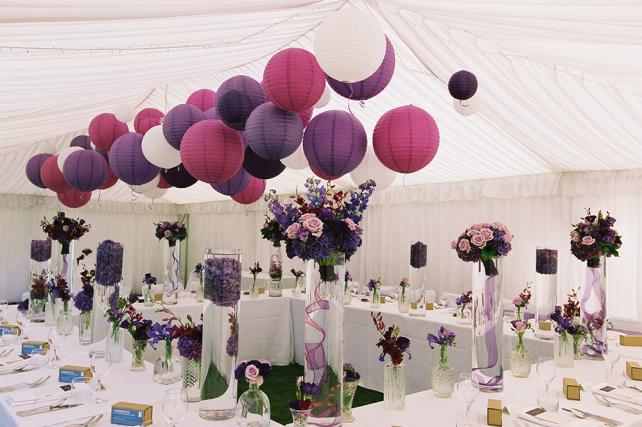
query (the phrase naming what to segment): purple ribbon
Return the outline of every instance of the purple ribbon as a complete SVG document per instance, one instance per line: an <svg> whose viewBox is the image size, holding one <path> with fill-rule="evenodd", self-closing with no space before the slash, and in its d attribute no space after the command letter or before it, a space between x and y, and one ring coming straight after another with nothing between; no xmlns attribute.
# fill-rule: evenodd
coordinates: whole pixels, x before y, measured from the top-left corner
<svg viewBox="0 0 642 427"><path fill-rule="evenodd" d="M476 383L481 386L496 387L502 385L503 379L500 370L500 374L489 378L481 371L487 369L495 368L498 363L498 355L497 338L496 334L498 321L495 297L495 293L497 274L486 278L483 291L483 324L484 328L483 335L484 342L487 355L487 366L472 368Z"/></svg>
<svg viewBox="0 0 642 427"><path fill-rule="evenodd" d="M606 348L606 343L603 335L606 312L606 291L603 278L599 267L587 267L586 272L585 289L580 304L585 321L590 325L599 325L599 328L593 327L593 336L594 342L587 341L582 348L582 353L588 356L596 357L601 356ZM592 311L588 308L588 301L594 293L599 306L598 310Z"/></svg>
<svg viewBox="0 0 642 427"><path fill-rule="evenodd" d="M168 279L170 283L170 290L166 295L170 296L177 292L179 287L178 284L178 277L180 272L179 261L176 255L176 246L169 246L171 257L171 264L172 264L171 268L174 273L174 277L170 272ZM176 280L173 278L176 277Z"/></svg>

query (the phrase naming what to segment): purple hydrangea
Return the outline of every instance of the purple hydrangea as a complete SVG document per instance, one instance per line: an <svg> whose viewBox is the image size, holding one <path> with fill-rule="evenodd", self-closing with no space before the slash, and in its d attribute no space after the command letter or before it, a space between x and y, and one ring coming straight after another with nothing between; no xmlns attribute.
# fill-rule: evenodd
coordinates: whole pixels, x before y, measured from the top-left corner
<svg viewBox="0 0 642 427"><path fill-rule="evenodd" d="M204 272L204 296L218 306L230 307L236 305L240 298L241 292L240 288L241 272L241 263L236 259L229 257L208 258L205 263Z"/></svg>
<svg viewBox="0 0 642 427"><path fill-rule="evenodd" d="M558 261L558 251L555 249L547 249L544 248L540 249L536 249L536 272L540 274L551 275L557 273Z"/></svg>
<svg viewBox="0 0 642 427"><path fill-rule="evenodd" d="M120 243L110 240L105 240L99 244L97 249L95 282L104 286L113 286L119 283L122 279L123 255L123 247Z"/></svg>
<svg viewBox="0 0 642 427"><path fill-rule="evenodd" d="M42 240L31 240L31 259L38 262L45 262L51 258L52 244L51 239L46 239Z"/></svg>
<svg viewBox="0 0 642 427"><path fill-rule="evenodd" d="M180 355L188 359L195 360L201 358L202 352L202 325L198 325L193 329L189 335L181 335L178 339L177 344L177 348Z"/></svg>
<svg viewBox="0 0 642 427"><path fill-rule="evenodd" d="M421 268L427 265L427 245L419 241L411 245L410 254L410 265L414 268Z"/></svg>
<svg viewBox="0 0 642 427"><path fill-rule="evenodd" d="M89 284L84 284L81 291L74 297L74 306L82 312L87 312L92 310L93 306L93 299L94 291L93 287Z"/></svg>

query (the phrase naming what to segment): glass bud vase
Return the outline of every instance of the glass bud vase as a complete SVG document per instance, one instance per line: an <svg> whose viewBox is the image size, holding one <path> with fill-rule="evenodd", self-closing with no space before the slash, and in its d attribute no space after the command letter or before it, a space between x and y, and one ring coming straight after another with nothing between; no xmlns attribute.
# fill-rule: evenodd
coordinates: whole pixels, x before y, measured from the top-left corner
<svg viewBox="0 0 642 427"><path fill-rule="evenodd" d="M581 305L581 312L585 323L589 326L590 334L587 335L584 343L581 347L581 353L583 357L589 359L602 360L608 351L607 336L607 324L606 324L607 312L606 257L597 257L587 261L585 285L580 303Z"/></svg>
<svg viewBox="0 0 642 427"><path fill-rule="evenodd" d="M124 337L123 330L117 325L113 326L110 322L110 327L106 339L106 351L110 354L112 363L118 363L122 362L123 357L123 353Z"/></svg>
<svg viewBox="0 0 642 427"><path fill-rule="evenodd" d="M308 420L311 409L296 409L290 408L291 413L293 421L292 427L308 427Z"/></svg>
<svg viewBox="0 0 642 427"><path fill-rule="evenodd" d="M29 312L31 320L35 322L43 322L45 318L45 307L47 300L42 298L35 299L30 299Z"/></svg>
<svg viewBox="0 0 642 427"><path fill-rule="evenodd" d="M573 335L573 343L574 359L579 361L582 357L581 352L581 347L584 340L584 336L580 335Z"/></svg>
<svg viewBox="0 0 642 427"><path fill-rule="evenodd" d="M180 367L175 357L172 345L172 341L166 340L161 341L162 345L159 357L157 357L154 363L153 382L160 384L173 384L179 381L181 377Z"/></svg>
<svg viewBox="0 0 642 427"><path fill-rule="evenodd" d="M144 306L147 307L152 307L154 304L154 296L151 285L146 285L143 290Z"/></svg>
<svg viewBox="0 0 642 427"><path fill-rule="evenodd" d="M317 385L320 389L320 393L312 397L312 408L309 424L319 426L335 426L341 424L343 400L343 318L344 314L343 295L343 285L345 274L345 256L341 253L334 253L328 257L320 260L306 262L306 303L304 314L305 381Z"/></svg>
<svg viewBox="0 0 642 427"><path fill-rule="evenodd" d="M197 276L198 282L198 287L196 290L195 294L195 298L196 302L203 302L204 300L204 284L203 277L202 273L199 273L195 276Z"/></svg>
<svg viewBox="0 0 642 427"><path fill-rule="evenodd" d="M406 288L401 287L401 292L398 299L398 311L401 313L408 313L410 306Z"/></svg>
<svg viewBox="0 0 642 427"><path fill-rule="evenodd" d="M89 345L92 341L92 310L81 312L79 316L79 343L82 345Z"/></svg>
<svg viewBox="0 0 642 427"><path fill-rule="evenodd" d="M49 295L46 301L44 311L44 321L46 326L57 326L57 320L56 303L54 299Z"/></svg>
<svg viewBox="0 0 642 427"><path fill-rule="evenodd" d="M163 304L175 305L178 301L178 293L180 289L180 284L179 280L180 274L180 241L173 242L167 241L168 242L167 246L164 246L164 282Z"/></svg>
<svg viewBox="0 0 642 427"><path fill-rule="evenodd" d="M472 329L473 333L472 360L472 374L473 380L482 392L498 392L503 390L502 348L503 338L503 308L501 262L501 258L473 263L473 276Z"/></svg>
<svg viewBox="0 0 642 427"><path fill-rule="evenodd" d="M557 279L558 257L558 250L542 247L536 247L536 270L534 286L534 293L536 309L536 318L537 322L546 321L550 321L550 316L554 311L557 304L557 291L558 283Z"/></svg>
<svg viewBox="0 0 642 427"><path fill-rule="evenodd" d="M147 340L144 339L140 340L133 340L132 345L132 359L130 367L130 371L136 371L136 372L145 370L144 355L147 343Z"/></svg>
<svg viewBox="0 0 642 427"><path fill-rule="evenodd" d="M454 369L450 367L447 361L447 352L446 345L440 345L440 358L439 363L434 366L432 370L432 374L431 383L433 392L436 397L443 398L447 398L451 397L454 391L455 383L455 378Z"/></svg>
<svg viewBox="0 0 642 427"><path fill-rule="evenodd" d="M532 362L531 357L525 346L523 339L523 334L517 334L517 343L515 348L511 351L510 358L510 369L513 376L519 378L524 378L528 377L531 371L531 366Z"/></svg>
<svg viewBox="0 0 642 427"><path fill-rule="evenodd" d="M370 301L370 308L379 308L381 303L380 293L378 288L375 287L371 292Z"/></svg>
<svg viewBox="0 0 642 427"><path fill-rule="evenodd" d="M282 289L281 285L282 275L282 259L281 248L280 244L275 244L277 245L272 246L272 251L270 259L269 269L268 273L271 280L270 283L268 292L270 297L278 297L282 296Z"/></svg>
<svg viewBox="0 0 642 427"><path fill-rule="evenodd" d="M557 334L554 341L554 358L556 366L564 368L574 368L574 358L573 341L572 337L565 333L563 334Z"/></svg>
<svg viewBox="0 0 642 427"><path fill-rule="evenodd" d="M248 389L239 397L235 412L236 423L240 427L270 427L270 403L266 394L260 390L258 385L255 382L250 384Z"/></svg>
<svg viewBox="0 0 642 427"><path fill-rule="evenodd" d="M351 422L355 420L354 416L352 414L352 406L355 394L358 388L359 382L358 380L354 381L344 381L343 386L343 403L342 420L344 423Z"/></svg>
<svg viewBox="0 0 642 427"><path fill-rule="evenodd" d="M352 300L352 295L349 289L345 290L344 291L344 295L343 304L346 305L350 305Z"/></svg>
<svg viewBox="0 0 642 427"><path fill-rule="evenodd" d="M405 372L405 365L402 363L398 365L388 362L384 368L384 405L385 409L402 410L405 406L406 383Z"/></svg>
<svg viewBox="0 0 642 427"><path fill-rule="evenodd" d="M185 391L185 395L188 402L198 402L201 398L201 359L191 359L183 357L181 358L182 376L182 389Z"/></svg>

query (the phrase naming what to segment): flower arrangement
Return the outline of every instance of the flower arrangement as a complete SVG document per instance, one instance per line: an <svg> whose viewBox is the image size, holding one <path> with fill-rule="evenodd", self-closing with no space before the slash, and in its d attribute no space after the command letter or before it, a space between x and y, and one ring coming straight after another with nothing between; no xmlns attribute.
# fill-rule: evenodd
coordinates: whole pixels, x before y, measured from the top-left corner
<svg viewBox="0 0 642 427"><path fill-rule="evenodd" d="M406 296L406 290L410 285L409 281L406 277L402 278L399 284L400 290L400 300L404 300L405 302Z"/></svg>
<svg viewBox="0 0 642 427"><path fill-rule="evenodd" d="M312 396L320 394L320 387L312 383L308 383L303 381L303 377L298 377L296 387L296 400L290 401L288 405L290 409L306 411L312 407Z"/></svg>
<svg viewBox="0 0 642 427"><path fill-rule="evenodd" d="M41 227L50 239L58 241L62 245L61 255L69 254L71 240L79 240L84 234L90 231L91 225L86 223L85 219L73 219L66 216L64 212L60 211L52 218L50 223L45 216L41 222Z"/></svg>
<svg viewBox="0 0 642 427"><path fill-rule="evenodd" d="M556 323L555 330L561 337L564 342L570 336L573 340L574 353L579 355L580 345L585 338L593 333L592 324L588 325L581 321L580 316L580 305L576 291L572 289L567 296L567 300L562 308L556 308L555 312L549 317ZM603 326L600 323L599 327Z"/></svg>
<svg viewBox="0 0 642 427"><path fill-rule="evenodd" d="M345 271L344 280L344 293L350 292L349 291L349 283L353 280L351 274L348 270Z"/></svg>
<svg viewBox="0 0 642 427"><path fill-rule="evenodd" d="M117 337L120 326L122 322L128 314L133 303L137 302L138 299L136 295L130 294L127 298L119 297L118 292L113 292L109 298L109 308L105 311L105 316L111 324L112 329L111 332L114 339Z"/></svg>
<svg viewBox="0 0 642 427"><path fill-rule="evenodd" d="M371 293L371 301L374 303L378 302L380 298L381 279L380 277L375 280L376 279L371 279L369 280L367 285L368 289Z"/></svg>
<svg viewBox="0 0 642 427"><path fill-rule="evenodd" d="M464 313L465 309L468 304L472 303L472 290L463 293L456 299L456 303L459 308L460 312L460 317L464 318Z"/></svg>
<svg viewBox="0 0 642 427"><path fill-rule="evenodd" d="M124 249L122 244L108 239L101 242L98 246L96 260L96 272L95 277L96 283L105 286L113 286L118 284L122 279L123 253Z"/></svg>
<svg viewBox="0 0 642 427"><path fill-rule="evenodd" d="M305 273L301 270L297 270L293 268L290 271L293 275L295 278L295 282L294 287L297 288L299 280L304 276L305 276Z"/></svg>
<svg viewBox="0 0 642 427"><path fill-rule="evenodd" d="M273 254L270 259L269 268L268 273L271 279L281 279L282 275L282 261L280 255Z"/></svg>
<svg viewBox="0 0 642 427"><path fill-rule="evenodd" d="M94 290L93 286L89 283L83 283L82 290L75 295L74 300L74 306L82 313L86 313L91 311L93 307L93 302Z"/></svg>
<svg viewBox="0 0 642 427"><path fill-rule="evenodd" d="M76 258L76 262L79 267L82 267L82 270L80 272L80 277L81 283L86 284L92 286L96 273L95 269L88 269L84 261L93 251L88 248L86 248L81 251L81 255ZM93 297L93 291L92 294Z"/></svg>
<svg viewBox="0 0 642 427"><path fill-rule="evenodd" d="M524 321L519 319L515 319L511 321L511 328L517 335L518 340L515 349L522 354L524 354L526 350L523 340L523 336L527 330L532 330L532 327L529 321Z"/></svg>
<svg viewBox="0 0 642 427"><path fill-rule="evenodd" d="M45 262L51 258L51 244L52 242L50 238L42 240L32 240L31 243L30 258L35 261L40 262Z"/></svg>
<svg viewBox="0 0 642 427"><path fill-rule="evenodd" d="M492 224L484 223L474 224L469 227L455 240L451 244L451 248L455 250L459 258L466 262L481 262L484 266L486 275L492 276L498 274L497 269L493 260L499 257L505 256L510 252L512 248L511 244L513 237L507 226L499 222L493 222Z"/></svg>
<svg viewBox="0 0 642 427"><path fill-rule="evenodd" d="M528 283L526 287L520 292L520 294L513 299L513 304L515 307L515 316L516 320L521 320L521 310L526 309L530 301L532 294L530 288L530 283Z"/></svg>
<svg viewBox="0 0 642 427"><path fill-rule="evenodd" d="M60 275L56 275L49 283L48 287L48 291L51 296L53 301L59 298L63 303L63 312L69 312L68 302L71 300L72 296L70 292L69 287L65 278Z"/></svg>
<svg viewBox="0 0 642 427"><path fill-rule="evenodd" d="M598 267L600 264L600 256L610 257L619 255L618 251L622 245L622 240L620 235L613 227L617 220L608 213L605 217L601 211L598 211L598 215L592 215L589 208L585 217L581 218L580 222L574 225L570 233L571 241L571 252L575 257L581 261L586 261L589 267Z"/></svg>
<svg viewBox="0 0 642 427"><path fill-rule="evenodd" d="M126 314L120 324L120 328L124 329L129 332L133 340L140 341L142 340L147 341L148 337L148 332L153 323L151 320L143 318L142 314L136 311L133 305L129 305L127 309Z"/></svg>
<svg viewBox="0 0 642 427"><path fill-rule="evenodd" d="M196 276L200 278L204 267L202 263L197 263L195 266L193 271Z"/></svg>
<svg viewBox="0 0 642 427"><path fill-rule="evenodd" d="M386 355L389 355L393 365L399 365L403 362L404 352L410 359L411 355L409 350L410 344L410 340L406 337L400 335L400 327L393 325L387 328L386 327L381 312L375 313L371 311L371 317L381 337L377 343L376 346L381 348L381 353L379 357L379 361L384 361Z"/></svg>
<svg viewBox="0 0 642 427"><path fill-rule="evenodd" d="M203 271L204 275L205 289L206 297L217 305L228 307L234 306L240 299L241 266L239 260L229 257L224 258L208 258L205 262L204 270Z"/></svg>
<svg viewBox="0 0 642 427"><path fill-rule="evenodd" d="M427 245L419 241L418 241L411 245L410 256L410 266L417 269L426 266L427 262Z"/></svg>
<svg viewBox="0 0 642 427"><path fill-rule="evenodd" d="M151 289L151 286L157 284L157 279L150 273L145 273L142 283L146 285L147 285L148 289Z"/></svg>
<svg viewBox="0 0 642 427"><path fill-rule="evenodd" d="M354 367L351 363L344 363L343 368L343 374L344 382L350 382L359 381L360 379L360 375L359 373Z"/></svg>
<svg viewBox="0 0 642 427"><path fill-rule="evenodd" d="M558 252L556 249L538 248L536 251L536 272L540 274L550 275L557 274L558 258Z"/></svg>
<svg viewBox="0 0 642 427"><path fill-rule="evenodd" d="M265 215L265 222L262 227L260 231L263 239L268 240L272 243L274 247L281 247L281 242L286 240L284 233L284 229L275 218L271 217L267 212Z"/></svg>
<svg viewBox="0 0 642 427"><path fill-rule="evenodd" d="M192 360L200 360L202 353L203 331L203 325L201 324L196 325L191 316L187 314L187 322L183 323L178 319L179 324L172 328L172 335L173 339L177 339L177 349L182 357Z"/></svg>
<svg viewBox="0 0 642 427"><path fill-rule="evenodd" d="M234 373L236 380L246 379L251 384L255 384L259 386L263 384L264 378L266 378L270 375L272 368L270 362L264 359L258 360L242 361L237 364Z"/></svg>
<svg viewBox="0 0 642 427"><path fill-rule="evenodd" d="M431 334L433 333L428 333L427 340L431 349L434 349L433 344L440 345L440 364L444 365L447 364L447 346L455 346L455 342L456 334L443 326L439 327L437 335Z"/></svg>
<svg viewBox="0 0 642 427"><path fill-rule="evenodd" d="M164 222L155 223L156 226L155 235L159 240L166 239L170 247L175 246L177 241L181 241L187 238L187 229L184 224L180 221L162 221Z"/></svg>
<svg viewBox="0 0 642 427"><path fill-rule="evenodd" d="M33 300L43 300L47 298L48 289L46 275L41 273L39 274L33 274L31 287L30 292L30 298Z"/></svg>
<svg viewBox="0 0 642 427"><path fill-rule="evenodd" d="M253 280L251 292L253 295L256 291L256 282L258 274L262 272L262 268L260 266L259 261L255 262L253 266L249 268L249 270L253 277Z"/></svg>

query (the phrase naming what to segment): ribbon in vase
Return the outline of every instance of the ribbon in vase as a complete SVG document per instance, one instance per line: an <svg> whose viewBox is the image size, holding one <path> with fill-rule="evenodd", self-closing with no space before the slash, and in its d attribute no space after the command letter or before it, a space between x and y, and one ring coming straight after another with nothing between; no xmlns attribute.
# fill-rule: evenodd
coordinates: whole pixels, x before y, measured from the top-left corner
<svg viewBox="0 0 642 427"><path fill-rule="evenodd" d="M603 326L606 315L606 291L602 274L599 267L587 267L586 272L586 287L580 302L583 315L586 321L590 325L600 324L593 328L594 343L587 342L584 346L585 351L590 355L597 356L603 353L602 349L604 342L604 337L602 336ZM593 293L598 302L599 309L595 311L588 310L588 302Z"/></svg>
<svg viewBox="0 0 642 427"><path fill-rule="evenodd" d="M497 326L495 292L497 275L487 276L484 285L483 295L484 303L484 310L482 314L485 321L484 326L483 337L487 355L487 366L474 368L473 371L476 375L475 381L480 385L493 387L501 385L503 380L501 375L494 376L487 380L483 379L488 376L479 371L486 369L494 368L498 362L498 354L496 330Z"/></svg>

